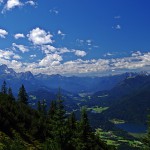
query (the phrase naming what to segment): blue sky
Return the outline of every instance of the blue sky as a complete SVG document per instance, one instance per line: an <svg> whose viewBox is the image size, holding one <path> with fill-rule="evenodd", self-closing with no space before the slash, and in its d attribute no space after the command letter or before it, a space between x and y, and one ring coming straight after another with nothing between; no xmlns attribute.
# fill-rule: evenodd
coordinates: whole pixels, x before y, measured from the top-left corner
<svg viewBox="0 0 150 150"><path fill-rule="evenodd" d="M130 71L146 71L150 72L150 0L125 0L127 1L119 0L50 0L0 0L0 64L5 64L12 68L17 72L30 71L35 74L41 73L50 74L75 75L98 75L98 76L110 74L115 74Z"/></svg>

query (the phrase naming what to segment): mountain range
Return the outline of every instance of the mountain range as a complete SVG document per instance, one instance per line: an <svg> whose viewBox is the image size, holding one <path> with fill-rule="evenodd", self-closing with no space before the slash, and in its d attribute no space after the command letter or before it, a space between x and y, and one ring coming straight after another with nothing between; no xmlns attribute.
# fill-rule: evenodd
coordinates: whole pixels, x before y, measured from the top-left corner
<svg viewBox="0 0 150 150"><path fill-rule="evenodd" d="M3 81L6 80L8 86L10 86L13 88L15 95L18 91L18 90L22 83L23 84L25 85L26 89L28 92L35 91L39 89L45 89L51 91L56 91L59 87L64 90L69 92L77 94L78 93L94 93L98 91L108 90L112 89L115 85L126 78L135 76L138 74L136 73L126 73L118 75L101 77L81 77L73 76L69 77L63 76L57 74L55 75L51 75L41 74L33 75L30 71L26 72L16 73L13 69L9 68L5 65L1 65L0 68L0 83L1 85Z"/></svg>
<svg viewBox="0 0 150 150"><path fill-rule="evenodd" d="M120 82L113 88L110 90L100 91L93 94L90 101L88 101L88 106L94 106L96 105L104 107L109 107L107 110L102 113L104 117L108 119L106 120L110 120L115 118L129 122L144 123L146 123L148 114L150 114L150 75L146 74L139 74L136 76L127 78Z"/></svg>
<svg viewBox="0 0 150 150"><path fill-rule="evenodd" d="M150 104L150 76L147 72L135 73L126 73L118 75L101 77L81 77L73 76L69 77L58 75L50 75L40 74L34 75L30 72L16 73L13 69L9 68L5 65L0 65L0 85L5 80L8 86L12 87L15 96L17 96L18 89L23 83L29 95L30 101L34 107L36 105L38 100L47 99L47 105L49 105L51 100L56 99L57 95L58 88L61 87L62 92L64 101L68 112L70 111L78 109L82 106L86 105L88 107L92 107L96 106L103 107L108 107L108 109L102 113L108 121L109 120L115 118L122 119L128 121L139 122L141 123L146 122L147 116L149 112Z"/></svg>

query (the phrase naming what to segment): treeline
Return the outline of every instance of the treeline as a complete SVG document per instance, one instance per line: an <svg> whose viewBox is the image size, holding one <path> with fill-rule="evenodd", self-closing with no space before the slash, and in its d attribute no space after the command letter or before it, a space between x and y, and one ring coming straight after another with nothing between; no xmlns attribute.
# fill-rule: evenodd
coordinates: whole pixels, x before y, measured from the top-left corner
<svg viewBox="0 0 150 150"><path fill-rule="evenodd" d="M68 116L64 108L63 102L60 91L60 89L58 93L57 99L51 102L49 109L46 109L46 105L45 101L38 102L37 110L31 108L28 104L28 96L25 89L24 85L21 86L19 90L17 99L14 98L11 88L7 89L6 82L4 81L1 88L0 97L0 149L5 150L29 149L54 150L101 150L114 149L107 146L93 133L89 123L88 117L85 108L82 108L81 112L81 116L80 120L76 120L75 114L73 112Z"/></svg>

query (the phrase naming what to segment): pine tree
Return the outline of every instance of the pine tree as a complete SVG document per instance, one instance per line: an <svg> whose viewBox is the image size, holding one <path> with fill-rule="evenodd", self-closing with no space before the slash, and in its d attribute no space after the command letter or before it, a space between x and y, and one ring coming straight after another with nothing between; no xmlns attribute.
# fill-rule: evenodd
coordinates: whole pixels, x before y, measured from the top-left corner
<svg viewBox="0 0 150 150"><path fill-rule="evenodd" d="M7 86L5 79L4 81L1 88L1 93L6 94L7 94L7 88L6 84Z"/></svg>
<svg viewBox="0 0 150 150"><path fill-rule="evenodd" d="M76 136L75 143L78 143L77 147L76 145L77 150L81 150L94 149L95 145L93 145L92 141L91 143L92 133L91 128L89 123L88 116L86 110L86 108L84 107L82 107L81 112L81 118L77 125Z"/></svg>
<svg viewBox="0 0 150 150"><path fill-rule="evenodd" d="M39 102L38 100L37 109L40 114L42 112L42 108L40 100Z"/></svg>
<svg viewBox="0 0 150 150"><path fill-rule="evenodd" d="M24 103L24 104L28 104L28 96L25 89L24 85L22 83L22 85L19 90L18 97L18 101Z"/></svg>
<svg viewBox="0 0 150 150"><path fill-rule="evenodd" d="M89 122L87 114L86 109L84 106L81 111L81 122L80 120L81 134L82 140L85 142L87 142L91 132L91 128Z"/></svg>
<svg viewBox="0 0 150 150"><path fill-rule="evenodd" d="M46 116L47 114L46 106L47 108L47 106L45 98L43 101L42 99L41 107L42 105L41 110L43 115Z"/></svg>
<svg viewBox="0 0 150 150"><path fill-rule="evenodd" d="M54 114L52 119L51 120L51 128L52 126L51 136L53 137L54 143L55 141L60 149L65 149L65 147L67 143L67 133L66 118L65 113L66 113L64 109L63 101L61 95L60 88L59 90L56 103L56 110Z"/></svg>
<svg viewBox="0 0 150 150"><path fill-rule="evenodd" d="M76 128L76 120L75 113L73 111L68 118L68 126L70 130L70 131L74 131Z"/></svg>
<svg viewBox="0 0 150 150"><path fill-rule="evenodd" d="M15 99L13 95L12 90L9 86L8 91L8 95L10 100L12 101L16 100Z"/></svg>
<svg viewBox="0 0 150 150"><path fill-rule="evenodd" d="M75 115L75 113L73 112L68 116L67 121L67 130L68 134L67 132L68 140L68 145L69 149L76 149L76 144L74 143L78 142L77 143L79 142L75 140L79 137L78 136L76 133L77 127L77 123Z"/></svg>
<svg viewBox="0 0 150 150"><path fill-rule="evenodd" d="M51 101L50 108L48 114L50 119L53 119L54 116L56 111L56 101Z"/></svg>

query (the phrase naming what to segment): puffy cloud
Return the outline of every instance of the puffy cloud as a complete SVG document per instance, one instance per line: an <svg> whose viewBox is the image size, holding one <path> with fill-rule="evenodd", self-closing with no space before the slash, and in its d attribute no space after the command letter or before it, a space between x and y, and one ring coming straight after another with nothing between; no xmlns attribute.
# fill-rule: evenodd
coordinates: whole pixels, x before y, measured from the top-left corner
<svg viewBox="0 0 150 150"><path fill-rule="evenodd" d="M59 62L63 60L61 56L57 54L48 54L47 56L42 59L39 63L40 66L50 66L56 64L54 65L58 64L57 65L61 63Z"/></svg>
<svg viewBox="0 0 150 150"><path fill-rule="evenodd" d="M14 7L19 7L27 5L36 6L37 4L35 1L31 0L25 1L27 2L22 2L19 0L7 0L7 1L2 11L0 12L3 13L10 10L16 8ZM0 0L0 3L4 2L2 1L4 0Z"/></svg>
<svg viewBox="0 0 150 150"><path fill-rule="evenodd" d="M29 50L26 46L22 45L18 45L15 43L14 43L11 45L15 48L17 48L23 53L30 51Z"/></svg>
<svg viewBox="0 0 150 150"><path fill-rule="evenodd" d="M21 56L20 56L16 54L13 56L13 60L14 59L18 60L21 59Z"/></svg>
<svg viewBox="0 0 150 150"><path fill-rule="evenodd" d="M103 59L95 60L84 60L86 61L79 59L72 61L68 61L62 64L61 65L59 61L55 61L47 63L46 66L42 65L42 67L35 70L34 69L35 73L36 73L40 72L48 74L62 74L71 75L88 74L94 72L99 72L97 71L101 72L106 71L109 67L109 61L107 60L101 60Z"/></svg>
<svg viewBox="0 0 150 150"><path fill-rule="evenodd" d="M49 45L42 45L41 50L42 48L42 50L45 54L49 54L53 53L58 54L62 54L72 52L72 50L69 50L69 49L65 47L61 48L57 48L53 46Z"/></svg>
<svg viewBox="0 0 150 150"><path fill-rule="evenodd" d="M8 51L0 50L0 58L8 59L12 59L11 58L14 54L12 51Z"/></svg>
<svg viewBox="0 0 150 150"><path fill-rule="evenodd" d="M26 4L28 4L32 6L38 5L35 3L37 2L35 2L31 0L27 1Z"/></svg>
<svg viewBox="0 0 150 150"><path fill-rule="evenodd" d="M7 34L8 36L8 32L6 30L2 29L0 29L0 36L1 38L5 38L6 36Z"/></svg>
<svg viewBox="0 0 150 150"><path fill-rule="evenodd" d="M35 45L42 45L46 44L53 43L52 39L50 39L54 36L49 33L51 32L46 32L46 31L37 27L38 28L36 28L31 31L30 32L27 36L28 36L29 41L30 41Z"/></svg>
<svg viewBox="0 0 150 150"><path fill-rule="evenodd" d="M20 62L16 60L12 60L10 64L12 64L10 66L14 68L15 65L15 70L20 70L23 64Z"/></svg>
<svg viewBox="0 0 150 150"><path fill-rule="evenodd" d="M98 59L84 60L80 59L68 61L61 64L62 58L60 55L56 54L49 54L38 63L30 64L30 71L31 71L36 74L41 72L47 74L55 74L74 75L93 75L91 74L97 75L101 75L101 74L105 75L111 72L116 73L121 73L119 72L130 70L128 71L138 70L143 68L147 70L150 70L150 53L147 53L136 56L133 56L121 58L109 59Z"/></svg>
<svg viewBox="0 0 150 150"><path fill-rule="evenodd" d="M16 7L19 7L23 5L23 3L22 3L18 0L8 0L4 7L4 9L2 11L3 14L6 10L10 10Z"/></svg>
<svg viewBox="0 0 150 150"><path fill-rule="evenodd" d="M105 75L113 72L113 74L120 73L127 71L133 71L142 70L150 71L150 52L146 53L141 53L140 51L132 52L130 56L121 58L112 58L84 60L82 59L72 60L64 62L61 54L67 53L67 52L71 53L75 53L77 51L81 51L79 50L70 50L66 48L56 48L50 45L42 45L43 50L45 54L44 58L29 63L19 62L18 60L22 58L18 55L14 54L14 52L12 51L4 50L0 50L0 63L3 63L13 67L16 71L29 71L33 72L35 74L42 73L49 74L53 74L74 75ZM34 58L39 54L33 54L29 56L31 57L30 58ZM17 64L18 61L19 64L17 70L13 65ZM107 55L111 55L111 53L107 53ZM13 60L15 59L16 61ZM20 70L19 69L20 66Z"/></svg>
<svg viewBox="0 0 150 150"><path fill-rule="evenodd" d="M84 51L78 50L74 50L75 55L79 57L83 57L86 56L86 52Z"/></svg>
<svg viewBox="0 0 150 150"><path fill-rule="evenodd" d="M135 56L140 56L142 53L139 51L135 52L133 52L132 54L133 58Z"/></svg>
<svg viewBox="0 0 150 150"><path fill-rule="evenodd" d="M86 56L86 52L85 51L79 50L69 49L65 47L59 48L53 47L55 46L47 45L43 45L42 44L41 49L46 55L51 54L58 54L58 55L66 53L74 53L76 56L81 57L82 57Z"/></svg>
<svg viewBox="0 0 150 150"><path fill-rule="evenodd" d="M14 38L17 39L21 38L25 38L25 35L21 33L18 33L14 35Z"/></svg>
<svg viewBox="0 0 150 150"><path fill-rule="evenodd" d="M67 49L69 48L63 47L65 48L58 48L57 51L58 49L58 54L62 54L72 52L72 50Z"/></svg>
<svg viewBox="0 0 150 150"><path fill-rule="evenodd" d="M44 53L47 54L51 53L56 52L56 48L54 46L48 45L42 45L41 48Z"/></svg>
<svg viewBox="0 0 150 150"><path fill-rule="evenodd" d="M21 59L21 56L20 56L16 54L12 51L4 50L0 50L0 58L3 59L9 60L13 58L14 59Z"/></svg>
<svg viewBox="0 0 150 150"><path fill-rule="evenodd" d="M143 54L139 51L137 52L135 54L135 52L129 57L120 58L112 59L111 61L111 65L112 69L116 69L116 70L120 69L125 70L123 69L135 70L140 68L142 69L144 67L149 68L150 71L150 54L149 52L144 54Z"/></svg>

